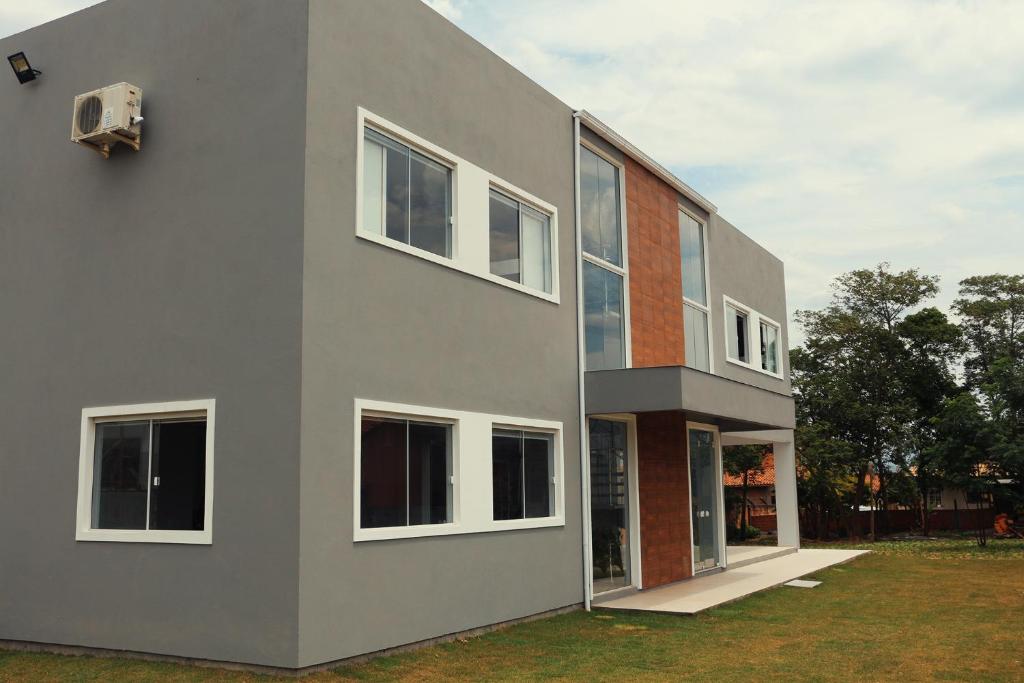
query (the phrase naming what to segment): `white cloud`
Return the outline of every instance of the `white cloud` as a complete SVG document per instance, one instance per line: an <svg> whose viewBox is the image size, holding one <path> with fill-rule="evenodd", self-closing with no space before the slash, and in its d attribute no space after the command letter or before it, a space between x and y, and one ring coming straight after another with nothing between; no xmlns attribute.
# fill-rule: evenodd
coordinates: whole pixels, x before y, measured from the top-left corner
<svg viewBox="0 0 1024 683"><path fill-rule="evenodd" d="M464 15L458 24L574 107L587 108L714 201L725 216L786 261L790 309L820 306L830 298L829 280L841 272L887 260L897 267L916 267L943 277L942 306L954 298L957 281L976 272L1021 271L1024 260L1024 123L1024 4L1008 2L717 2L666 0L576 0L560 3L522 0L460 5Z"/></svg>

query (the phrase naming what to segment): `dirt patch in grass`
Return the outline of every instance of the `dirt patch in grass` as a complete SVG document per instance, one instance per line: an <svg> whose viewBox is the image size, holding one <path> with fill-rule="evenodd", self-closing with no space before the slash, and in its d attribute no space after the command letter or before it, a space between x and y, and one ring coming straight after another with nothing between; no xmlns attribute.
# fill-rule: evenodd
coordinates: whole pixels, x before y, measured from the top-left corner
<svg viewBox="0 0 1024 683"><path fill-rule="evenodd" d="M897 542L843 566L827 569L812 577L824 583L811 590L780 587L689 618L655 614L579 612L525 624L477 637L309 676L302 681L562 680L659 681L665 678L716 681L757 676L765 680L822 681L922 681L929 680L1024 681L1019 629L1024 613L1024 544L972 549L973 540L953 541L951 546L916 548ZM272 678L236 672L124 660L0 652L0 681L264 681Z"/></svg>

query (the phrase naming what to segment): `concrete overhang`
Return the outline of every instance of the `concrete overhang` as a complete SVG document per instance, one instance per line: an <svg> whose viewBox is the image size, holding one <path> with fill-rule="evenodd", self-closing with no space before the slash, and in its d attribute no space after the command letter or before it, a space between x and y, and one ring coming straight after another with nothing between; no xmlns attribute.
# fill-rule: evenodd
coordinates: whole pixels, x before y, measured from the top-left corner
<svg viewBox="0 0 1024 683"><path fill-rule="evenodd" d="M661 367L592 371L585 372L585 405L587 415L683 410L693 421L703 421L719 425L722 431L750 431L795 428L794 400L790 396L685 367L667 366Z"/></svg>

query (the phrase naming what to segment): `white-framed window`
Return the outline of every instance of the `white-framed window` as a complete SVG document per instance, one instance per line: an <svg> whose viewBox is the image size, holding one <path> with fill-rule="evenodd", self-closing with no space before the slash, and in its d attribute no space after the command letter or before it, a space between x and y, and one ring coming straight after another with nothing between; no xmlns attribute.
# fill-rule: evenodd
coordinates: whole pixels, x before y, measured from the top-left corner
<svg viewBox="0 0 1024 683"><path fill-rule="evenodd" d="M354 435L353 540L357 542L559 526L564 526L564 506L562 422L361 399L354 400ZM522 512L508 508L496 517L495 489L510 490L515 485ZM512 481L511 440L517 439L519 479ZM498 436L508 437L498 444L505 456L495 475L495 441Z"/></svg>
<svg viewBox="0 0 1024 683"><path fill-rule="evenodd" d="M558 208L390 121L359 107L357 111L357 146L355 235L359 238L483 279L552 303L559 304L558 237ZM490 225L494 192L518 203L517 252L512 260L503 251L495 263Z"/></svg>
<svg viewBox="0 0 1024 683"><path fill-rule="evenodd" d="M496 521L551 517L555 515L554 433L495 427L492 432L492 484L493 518Z"/></svg>
<svg viewBox="0 0 1024 683"><path fill-rule="evenodd" d="M927 506L929 510L934 510L942 508L942 493L941 489L929 489L927 492Z"/></svg>
<svg viewBox="0 0 1024 683"><path fill-rule="evenodd" d="M783 368L781 324L725 295L723 299L724 310L726 358L728 362L748 368L779 379L783 378Z"/></svg>
<svg viewBox="0 0 1024 683"><path fill-rule="evenodd" d="M76 540L200 544L212 544L212 522L215 400L202 400L86 408L82 412Z"/></svg>
<svg viewBox="0 0 1024 683"><path fill-rule="evenodd" d="M630 366L628 275L623 169L621 165L582 143L579 147L580 218L583 266L584 326L587 370L619 369Z"/></svg>
<svg viewBox="0 0 1024 683"><path fill-rule="evenodd" d="M711 373L712 362L711 351L712 350L708 285L707 242L705 225L680 207L679 213L680 247L684 311L685 360L686 366Z"/></svg>
<svg viewBox="0 0 1024 683"><path fill-rule="evenodd" d="M550 294L552 290L552 254L550 216L507 194L492 188L489 197L489 229L490 273L532 289Z"/></svg>

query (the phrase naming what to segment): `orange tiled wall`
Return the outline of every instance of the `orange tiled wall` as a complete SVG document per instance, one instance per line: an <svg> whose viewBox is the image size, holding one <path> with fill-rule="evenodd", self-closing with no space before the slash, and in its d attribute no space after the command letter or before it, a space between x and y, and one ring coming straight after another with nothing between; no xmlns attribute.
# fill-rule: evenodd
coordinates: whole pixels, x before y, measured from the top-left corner
<svg viewBox="0 0 1024 683"><path fill-rule="evenodd" d="M635 368L684 364L683 314L677 196L674 190L636 162L627 157L625 168L630 289L629 296L632 333L632 363Z"/></svg>
<svg viewBox="0 0 1024 683"><path fill-rule="evenodd" d="M681 580L692 575L692 549L690 525L690 497L687 446L686 415L680 412L656 412L637 414L638 486L640 513L642 576L643 588L649 588Z"/></svg>

